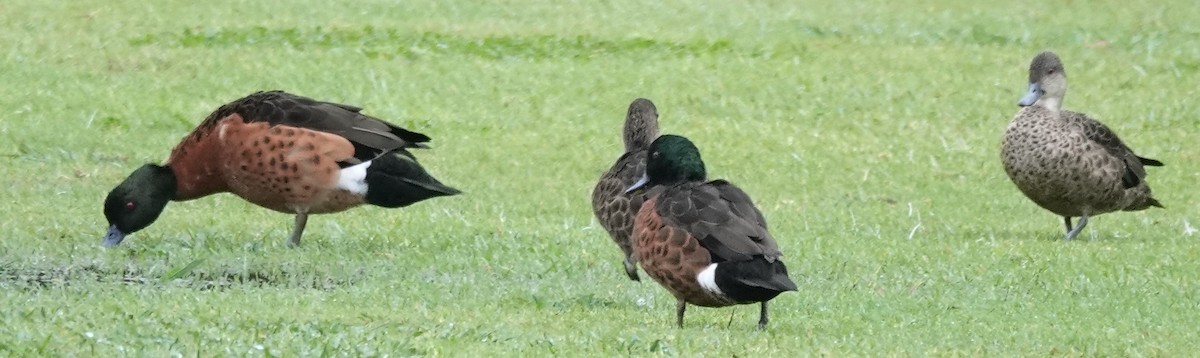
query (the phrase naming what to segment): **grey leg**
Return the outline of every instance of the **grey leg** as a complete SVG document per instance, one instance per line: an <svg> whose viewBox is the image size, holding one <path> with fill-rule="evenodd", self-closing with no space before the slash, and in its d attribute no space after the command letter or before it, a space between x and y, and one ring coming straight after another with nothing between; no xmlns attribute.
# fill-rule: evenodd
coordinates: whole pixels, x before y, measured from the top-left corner
<svg viewBox="0 0 1200 358"><path fill-rule="evenodd" d="M1065 240L1071 240L1082 231L1083 228L1087 225L1088 221L1088 215L1086 214L1081 216L1076 226L1072 229L1066 234Z"/></svg>
<svg viewBox="0 0 1200 358"><path fill-rule="evenodd" d="M1065 232L1069 233L1073 228L1073 226L1071 222L1071 217L1067 216L1063 216L1064 220L1065 226L1066 227Z"/></svg>
<svg viewBox="0 0 1200 358"><path fill-rule="evenodd" d="M763 301L761 304L760 318L758 324L758 328L761 330L765 330L768 322L768 314L767 301Z"/></svg>
<svg viewBox="0 0 1200 358"><path fill-rule="evenodd" d="M288 242L288 247L299 247L302 234L305 228L308 214L304 213L298 213L295 218L295 221L293 229L289 237Z"/></svg>
<svg viewBox="0 0 1200 358"><path fill-rule="evenodd" d="M684 315L686 308L686 302L680 298L677 302L677 325L679 328L683 328L683 321Z"/></svg>

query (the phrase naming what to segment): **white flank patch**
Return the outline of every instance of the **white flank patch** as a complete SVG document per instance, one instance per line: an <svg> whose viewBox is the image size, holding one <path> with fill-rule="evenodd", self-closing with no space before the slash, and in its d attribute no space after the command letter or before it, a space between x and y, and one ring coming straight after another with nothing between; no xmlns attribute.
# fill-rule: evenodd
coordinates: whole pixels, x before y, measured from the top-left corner
<svg viewBox="0 0 1200 358"><path fill-rule="evenodd" d="M702 288L718 295L724 295L718 287L715 281L715 270L718 264L712 263L697 275L698 282Z"/></svg>
<svg viewBox="0 0 1200 358"><path fill-rule="evenodd" d="M363 195L367 194L368 186L365 180L367 168L371 165L371 161L367 161L362 163L341 169L337 184L337 187L351 192L356 194Z"/></svg>

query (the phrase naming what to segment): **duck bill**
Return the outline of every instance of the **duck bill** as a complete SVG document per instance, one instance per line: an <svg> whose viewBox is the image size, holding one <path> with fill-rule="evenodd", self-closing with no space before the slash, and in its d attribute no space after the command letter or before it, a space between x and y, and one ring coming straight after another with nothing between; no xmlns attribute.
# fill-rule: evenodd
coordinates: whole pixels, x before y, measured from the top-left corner
<svg viewBox="0 0 1200 358"><path fill-rule="evenodd" d="M121 243L127 234L122 231L118 229L116 225L111 225L108 230L104 238L103 243L103 247L114 247Z"/></svg>
<svg viewBox="0 0 1200 358"><path fill-rule="evenodd" d="M1043 93L1040 87L1037 83L1030 83L1028 92L1022 97L1018 103L1018 105L1022 107L1031 106L1039 100Z"/></svg>
<svg viewBox="0 0 1200 358"><path fill-rule="evenodd" d="M649 181L647 174L643 174L639 180L625 190L625 193L629 193L645 186Z"/></svg>

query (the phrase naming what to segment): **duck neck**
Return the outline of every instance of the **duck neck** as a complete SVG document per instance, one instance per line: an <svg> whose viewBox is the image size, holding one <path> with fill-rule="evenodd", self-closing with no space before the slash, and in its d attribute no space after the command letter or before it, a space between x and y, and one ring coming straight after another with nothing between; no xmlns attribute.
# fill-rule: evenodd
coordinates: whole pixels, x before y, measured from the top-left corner
<svg viewBox="0 0 1200 358"><path fill-rule="evenodd" d="M1062 100L1061 97L1044 97L1039 99L1036 105L1055 113L1059 112L1061 109L1061 104Z"/></svg>
<svg viewBox="0 0 1200 358"><path fill-rule="evenodd" d="M626 122L623 130L624 134L624 141L626 152L633 152L641 150L646 150L658 135L658 128L656 119L636 118L632 118Z"/></svg>
<svg viewBox="0 0 1200 358"><path fill-rule="evenodd" d="M170 168L176 177L176 191L174 200L180 201L193 199L217 193L229 191L224 179L224 162L219 143L215 140L217 136L211 134L199 136L194 134L175 147L164 166Z"/></svg>

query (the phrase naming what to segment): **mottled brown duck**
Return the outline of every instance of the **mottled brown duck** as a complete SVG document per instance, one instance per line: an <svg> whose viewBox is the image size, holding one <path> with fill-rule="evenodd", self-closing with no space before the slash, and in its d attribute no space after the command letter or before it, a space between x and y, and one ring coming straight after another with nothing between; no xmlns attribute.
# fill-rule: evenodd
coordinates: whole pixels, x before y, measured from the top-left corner
<svg viewBox="0 0 1200 358"><path fill-rule="evenodd" d="M1162 162L1136 155L1115 133L1103 124L1085 114L1061 109L1062 102L1067 88L1067 80L1063 65L1057 55L1051 52L1042 52L1032 60L1029 70L1029 92L1017 103L1022 107L1008 126L1002 141L1001 157L1006 173L1021 192L1039 206L1064 218L1066 229L1065 240L1072 240L1087 225L1089 217L1116 211L1134 211L1163 206L1151 195L1151 190L1145 179L1147 174L1143 166L1162 166ZM1080 218L1076 225L1071 223L1073 217Z"/></svg>
<svg viewBox="0 0 1200 358"><path fill-rule="evenodd" d="M608 170L602 174L592 193L592 204L593 212L601 225L624 254L624 266L627 276L634 281L639 281L636 260L632 252L631 236L635 216L642 203L642 190L625 193L627 188L640 179L644 172L647 150L652 142L658 135L658 114L655 106L649 99L637 98L629 105L623 131L624 152Z"/></svg>

